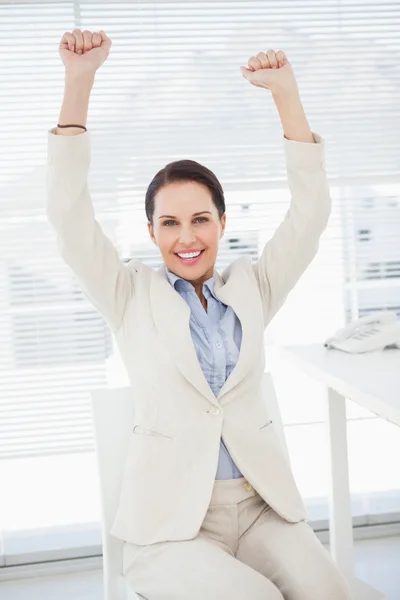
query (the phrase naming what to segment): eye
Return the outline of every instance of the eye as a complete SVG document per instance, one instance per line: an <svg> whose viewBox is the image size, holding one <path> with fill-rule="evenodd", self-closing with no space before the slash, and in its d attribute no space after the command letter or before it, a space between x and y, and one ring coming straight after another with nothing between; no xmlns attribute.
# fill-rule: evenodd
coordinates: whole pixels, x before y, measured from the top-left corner
<svg viewBox="0 0 400 600"><path fill-rule="evenodd" d="M196 221L200 221L207 222L209 219L205 217L198 217L194 220ZM173 220L168 220L164 222L163 221L163 226L165 226L170 223L175 223L175 221Z"/></svg>

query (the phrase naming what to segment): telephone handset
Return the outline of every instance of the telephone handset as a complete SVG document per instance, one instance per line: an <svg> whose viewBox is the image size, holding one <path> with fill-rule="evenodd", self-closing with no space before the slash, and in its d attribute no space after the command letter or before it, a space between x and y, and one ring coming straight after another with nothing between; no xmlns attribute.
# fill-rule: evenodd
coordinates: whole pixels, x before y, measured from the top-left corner
<svg viewBox="0 0 400 600"><path fill-rule="evenodd" d="M328 348L334 348L351 353L361 353L370 351L381 350L387 347L396 348L400 348L400 321L394 311L379 311L360 318L339 330L325 341L324 346Z"/></svg>

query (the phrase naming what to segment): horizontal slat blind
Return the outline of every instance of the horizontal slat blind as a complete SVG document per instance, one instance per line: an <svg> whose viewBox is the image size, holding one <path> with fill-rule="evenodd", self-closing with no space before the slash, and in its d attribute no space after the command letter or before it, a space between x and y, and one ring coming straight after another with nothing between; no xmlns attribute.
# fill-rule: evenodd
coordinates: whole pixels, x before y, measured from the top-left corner
<svg viewBox="0 0 400 600"><path fill-rule="evenodd" d="M347 319L372 309L391 307L399 311L400 251L400 150L400 4L394 2L284 0L252 2L10 2L0 1L0 458L93 450L89 391L107 385L115 356L112 338L101 316L88 304L74 277L58 256L54 236L44 213L47 131L56 124L62 99L64 73L57 46L63 32L74 28L106 31L113 41L110 57L97 74L88 119L93 141L89 183L97 218L124 258L132 255L157 268L161 259L147 232L144 205L144 192L155 173L172 159L193 158L215 171L225 189L227 204L227 233L221 241L218 270L245 252L257 258L265 242L279 224L289 206L282 135L278 114L268 91L252 87L240 74L239 67L260 50L284 49L293 65L310 125L328 142L326 163L334 198L334 211L325 237L327 282L339 256L345 260L344 290Z"/></svg>

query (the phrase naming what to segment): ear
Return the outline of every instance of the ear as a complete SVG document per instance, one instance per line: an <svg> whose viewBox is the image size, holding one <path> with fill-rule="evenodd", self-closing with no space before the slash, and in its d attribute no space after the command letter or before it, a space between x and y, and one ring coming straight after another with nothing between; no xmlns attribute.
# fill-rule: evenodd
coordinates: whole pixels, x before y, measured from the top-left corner
<svg viewBox="0 0 400 600"><path fill-rule="evenodd" d="M149 234L152 240L157 247L158 245L154 235L153 228L151 224L152 223L147 223Z"/></svg>
<svg viewBox="0 0 400 600"><path fill-rule="evenodd" d="M224 233L226 225L226 213L224 213L221 218L221 223L222 229L221 233L220 238L224 235Z"/></svg>

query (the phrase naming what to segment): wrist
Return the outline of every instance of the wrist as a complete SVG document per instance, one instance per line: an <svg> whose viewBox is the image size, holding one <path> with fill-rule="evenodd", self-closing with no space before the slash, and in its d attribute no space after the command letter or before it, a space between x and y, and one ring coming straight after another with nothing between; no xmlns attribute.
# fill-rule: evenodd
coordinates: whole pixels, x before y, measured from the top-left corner
<svg viewBox="0 0 400 600"><path fill-rule="evenodd" d="M285 88L278 88L272 91L272 96L274 101L276 105L289 105L295 103L300 103L301 105L301 100L299 90L297 86L292 87L284 89Z"/></svg>
<svg viewBox="0 0 400 600"><path fill-rule="evenodd" d="M78 73L73 73L65 72L65 89L70 89L86 91L90 92L94 84L95 78L95 74L93 73L88 74Z"/></svg>
<svg viewBox="0 0 400 600"><path fill-rule="evenodd" d="M94 75L90 74L81 74L65 73L65 83L64 96L59 116L58 123L62 125L70 125L72 124L86 126L89 105L90 103L91 92L94 80ZM57 134L64 135L75 135L79 133L83 133L84 129L73 127L67 128L57 128Z"/></svg>

